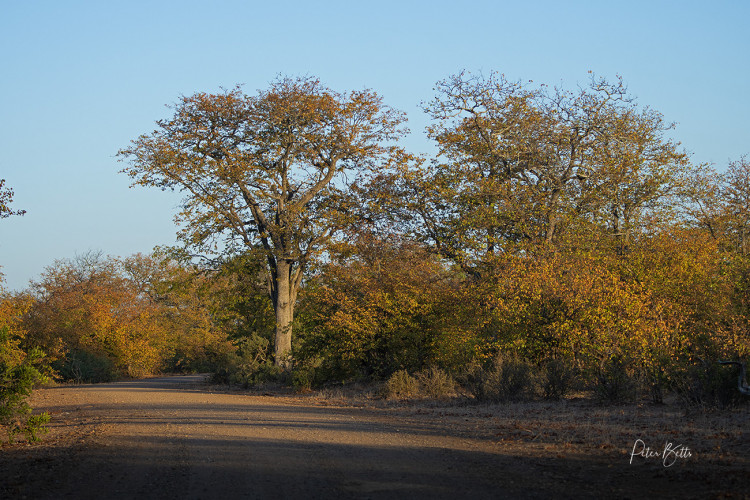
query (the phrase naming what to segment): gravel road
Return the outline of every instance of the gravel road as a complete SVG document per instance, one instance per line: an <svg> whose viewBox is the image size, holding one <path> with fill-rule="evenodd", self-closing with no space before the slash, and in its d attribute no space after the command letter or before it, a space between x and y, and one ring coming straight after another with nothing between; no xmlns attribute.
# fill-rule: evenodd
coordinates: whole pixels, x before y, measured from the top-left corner
<svg viewBox="0 0 750 500"><path fill-rule="evenodd" d="M35 409L52 413L51 431L42 445L4 448L1 457L0 498L55 499L119 498L128 499L345 498L566 498L595 497L609 490L609 496L638 496L637 471L631 468L625 475L612 476L612 455L560 457L537 452L526 457L499 443L495 433L471 428L475 420L459 417L443 418L433 410L428 417L370 406L342 405L303 397L259 395L213 390L197 376L176 376L98 385L53 387L37 391L33 402ZM680 484L652 478L642 484L647 497ZM618 457L620 471L628 470L625 457Z"/></svg>

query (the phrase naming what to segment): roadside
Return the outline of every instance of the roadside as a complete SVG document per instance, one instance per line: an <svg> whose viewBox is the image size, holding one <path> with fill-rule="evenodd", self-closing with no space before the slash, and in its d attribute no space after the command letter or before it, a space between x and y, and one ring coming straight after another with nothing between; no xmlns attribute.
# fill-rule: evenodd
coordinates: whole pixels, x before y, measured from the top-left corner
<svg viewBox="0 0 750 500"><path fill-rule="evenodd" d="M747 409L730 412L686 414L681 408L669 405L601 407L584 400L493 405L472 405L445 403L397 403L354 397L332 391L302 395L256 395L202 384L199 376L184 376L85 386L60 386L36 391L31 406L52 413L50 432L41 444L0 447L0 498L400 498L529 498L634 497L743 498L750 496L750 434L746 429L749 413ZM665 444L672 443L671 453L664 454Z"/></svg>

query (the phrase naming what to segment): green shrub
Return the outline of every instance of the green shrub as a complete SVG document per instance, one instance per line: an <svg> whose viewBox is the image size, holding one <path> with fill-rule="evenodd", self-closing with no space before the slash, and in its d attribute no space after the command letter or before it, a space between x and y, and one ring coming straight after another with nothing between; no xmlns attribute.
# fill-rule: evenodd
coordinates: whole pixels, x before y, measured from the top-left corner
<svg viewBox="0 0 750 500"><path fill-rule="evenodd" d="M322 364L322 358L316 357L305 359L304 362L295 364L292 374L292 385L299 391L305 392L310 390L321 382L319 375L319 369Z"/></svg>
<svg viewBox="0 0 750 500"><path fill-rule="evenodd" d="M264 383L280 381L285 376L280 367L275 366L270 355L270 341L261 335L254 334L240 339L235 343L237 348L235 352L225 353L216 361L217 368L213 375L212 380L217 383L236 384L246 388Z"/></svg>
<svg viewBox="0 0 750 500"><path fill-rule="evenodd" d="M0 331L0 427L4 428L9 442L13 442L15 436L20 433L24 434L29 441L38 441L40 433L48 432L45 425L49 420L49 414L32 415L27 400L36 384L48 380L43 372L45 368L44 355L39 349L33 349L25 355L17 346L17 342L12 339L8 327L2 327Z"/></svg>
<svg viewBox="0 0 750 500"><path fill-rule="evenodd" d="M63 359L55 361L51 366L63 380L78 383L101 383L110 382L119 378L119 373L113 361L105 355L89 352L85 350L70 350Z"/></svg>

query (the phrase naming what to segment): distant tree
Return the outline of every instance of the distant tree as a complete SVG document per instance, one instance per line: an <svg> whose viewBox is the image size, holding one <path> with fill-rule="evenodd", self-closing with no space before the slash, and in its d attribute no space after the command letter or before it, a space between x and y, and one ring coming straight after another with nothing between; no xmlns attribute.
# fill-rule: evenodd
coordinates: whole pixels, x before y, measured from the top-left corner
<svg viewBox="0 0 750 500"><path fill-rule="evenodd" d="M287 366L292 344L292 323L296 299L305 271L313 257L322 250L349 217L347 187L357 180L357 174L380 167L397 150L387 143L401 136L404 115L383 105L379 95L367 90L341 94L328 89L312 78L283 78L253 96L244 95L239 88L219 94L198 93L181 99L174 107L174 117L157 122L159 128L149 135L143 135L118 154L130 164L122 171L133 179L134 185L153 186L185 192L182 210L175 219L184 226L179 235L186 246L202 253L223 253L231 256L256 252L264 258L267 269L267 282L276 317L274 352L276 365Z"/></svg>
<svg viewBox="0 0 750 500"><path fill-rule="evenodd" d="M746 155L739 160L731 162L724 177L723 196L726 206L727 215L729 220L728 229L733 237L737 248L742 255L750 255L750 160Z"/></svg>
<svg viewBox="0 0 750 500"><path fill-rule="evenodd" d="M730 162L725 172L721 173L707 165L702 165L694 169L689 180L689 189L685 189L686 211L696 225L708 231L713 238L721 242L726 248L734 250L745 256L750 254L750 161L747 156L743 156L738 160Z"/></svg>
<svg viewBox="0 0 750 500"><path fill-rule="evenodd" d="M10 207L11 202L12 204L14 192L11 188L5 187L5 179L0 179L0 218L6 218L10 216L17 215L21 215L25 214L25 210L12 210Z"/></svg>

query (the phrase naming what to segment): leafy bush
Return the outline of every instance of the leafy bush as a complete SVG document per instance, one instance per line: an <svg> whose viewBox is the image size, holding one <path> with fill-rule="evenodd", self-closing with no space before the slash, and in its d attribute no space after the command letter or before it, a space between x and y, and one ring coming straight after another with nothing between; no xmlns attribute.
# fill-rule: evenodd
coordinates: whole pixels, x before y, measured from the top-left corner
<svg viewBox="0 0 750 500"><path fill-rule="evenodd" d="M675 391L682 401L688 406L710 409L723 409L735 407L746 402L749 398L738 391L737 384L737 368L720 365L716 362L701 362L689 366L684 369L675 377L674 384Z"/></svg>
<svg viewBox="0 0 750 500"><path fill-rule="evenodd" d="M110 382L117 379L119 374L113 361L105 355L93 353L88 351L75 349L67 353L65 357L54 362L52 366L63 380L70 381L77 383L99 383Z"/></svg>
<svg viewBox="0 0 750 500"><path fill-rule="evenodd" d="M549 399L558 400L564 397L571 389L576 379L576 375L575 371L567 361L560 359L552 359L543 364L540 375L540 387L544 398Z"/></svg>
<svg viewBox="0 0 750 500"><path fill-rule="evenodd" d="M32 349L27 355L17 347L17 342L13 339L8 326L0 327L0 427L5 429L9 442L13 442L15 435L23 433L30 442L39 440L39 434L47 431L45 425L49 420L49 414L31 415L31 408L26 401L35 385L48 379L44 374L44 355L39 349Z"/></svg>
<svg viewBox="0 0 750 500"><path fill-rule="evenodd" d="M316 357L305 359L304 362L295 364L292 374L292 385L299 391L305 392L311 390L313 386L317 385L321 382L319 369L322 364L322 358Z"/></svg>
<svg viewBox="0 0 750 500"><path fill-rule="evenodd" d="M631 363L626 359L620 356L614 356L601 361L594 378L594 389L595 395L601 402L616 403L620 403L632 401L637 397L638 383Z"/></svg>
<svg viewBox="0 0 750 500"><path fill-rule="evenodd" d="M235 384L247 387L278 380L282 375L282 369L274 365L270 352L270 341L266 338L256 334L239 339L235 344L237 348L235 352L224 353L217 362L217 368L213 376L213 381L218 383Z"/></svg>
<svg viewBox="0 0 750 500"><path fill-rule="evenodd" d="M398 370L406 370L413 373L437 360L441 366L448 366L447 359L456 363L466 349L452 334L460 329L454 325L458 316L455 312L458 278L446 270L439 260L417 243L384 241L361 235L345 253L325 264L301 291L298 321L306 325L301 329L295 328L295 337L299 343L295 356L299 359L319 356L323 358L323 368L329 381L337 381L387 378Z"/></svg>

